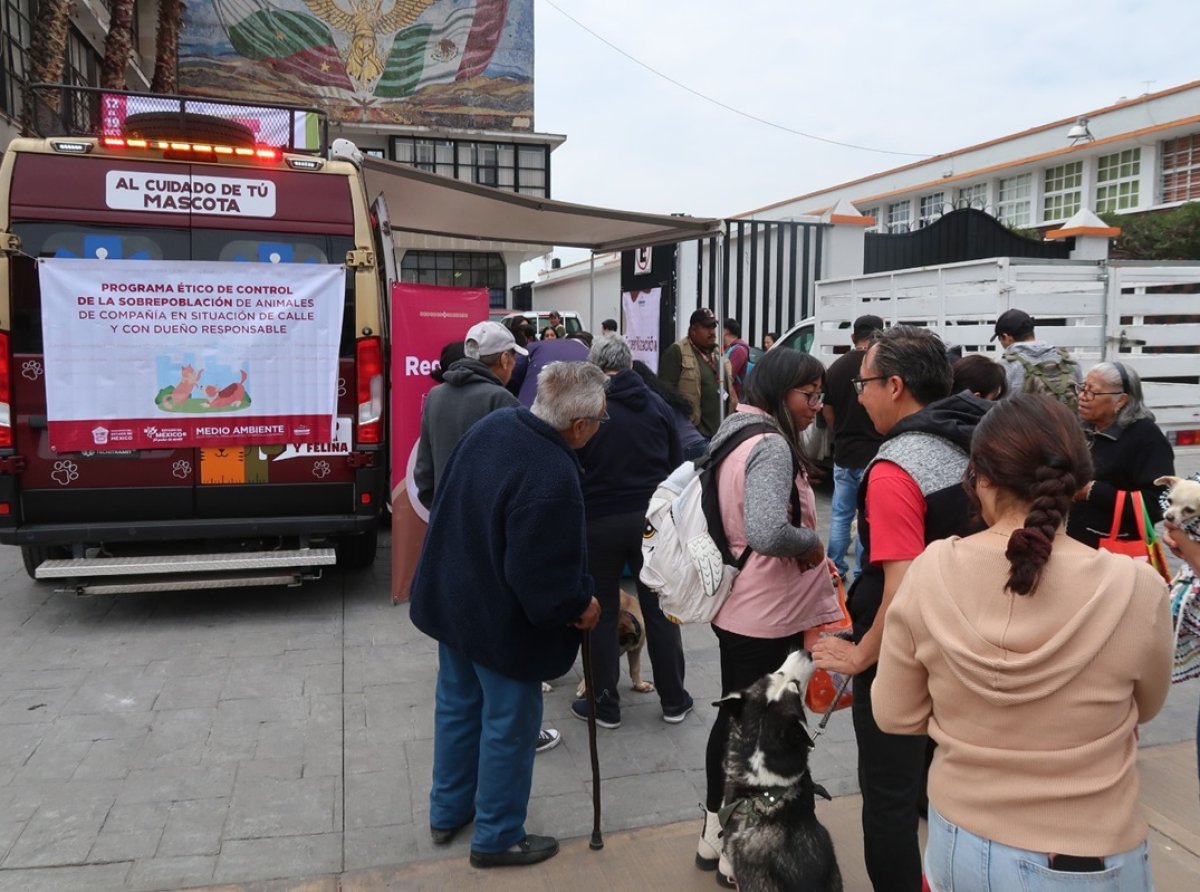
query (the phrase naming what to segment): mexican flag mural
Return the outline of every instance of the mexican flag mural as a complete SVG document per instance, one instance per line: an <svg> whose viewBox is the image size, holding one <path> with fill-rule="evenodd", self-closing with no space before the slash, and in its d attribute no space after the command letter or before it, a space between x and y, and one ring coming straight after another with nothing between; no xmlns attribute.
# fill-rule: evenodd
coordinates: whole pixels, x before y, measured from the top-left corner
<svg viewBox="0 0 1200 892"><path fill-rule="evenodd" d="M533 0L216 0L188 3L180 51L180 87L190 93L315 105L325 108L334 120L532 130Z"/></svg>

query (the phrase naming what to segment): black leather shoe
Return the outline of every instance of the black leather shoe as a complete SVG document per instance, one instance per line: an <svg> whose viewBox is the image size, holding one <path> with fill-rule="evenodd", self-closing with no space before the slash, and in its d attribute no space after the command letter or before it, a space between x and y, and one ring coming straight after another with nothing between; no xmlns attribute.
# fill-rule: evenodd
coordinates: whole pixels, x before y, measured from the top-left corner
<svg viewBox="0 0 1200 892"><path fill-rule="evenodd" d="M474 813L463 823L455 827L449 828L439 828L431 826L430 831L431 839L434 845L442 846L450 844L458 833L474 820Z"/></svg>
<svg viewBox="0 0 1200 892"><path fill-rule="evenodd" d="M558 841L552 837L527 835L525 839L506 851L497 853L483 853L472 850L470 854L470 864L477 868L488 868L492 867L532 865L553 857L559 850Z"/></svg>

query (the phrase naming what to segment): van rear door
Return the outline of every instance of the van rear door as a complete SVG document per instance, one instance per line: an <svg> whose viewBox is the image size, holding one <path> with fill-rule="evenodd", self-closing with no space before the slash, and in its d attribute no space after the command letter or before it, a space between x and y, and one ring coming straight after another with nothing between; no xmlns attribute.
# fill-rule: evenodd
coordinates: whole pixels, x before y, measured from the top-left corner
<svg viewBox="0 0 1200 892"><path fill-rule="evenodd" d="M106 539L101 525L144 523L122 531L126 536L169 539L194 534L243 534L254 525L237 525L238 518L295 518L295 526L320 533L320 515L352 515L358 510L350 439L356 403L354 276L347 277L339 362L337 435L324 446L287 445L214 449L112 450L57 454L50 449L47 428L40 295L36 257L111 259L204 260L339 264L356 245L348 178L282 170L30 153L17 156L10 205L11 226L25 255L11 257L11 334L15 452L25 459L19 482L18 526L37 525L53 536L52 527L69 526L75 531L96 524L94 542ZM249 176L274 182L277 200L273 219L195 213L114 209L106 199L106 181L111 170L223 177Z"/></svg>

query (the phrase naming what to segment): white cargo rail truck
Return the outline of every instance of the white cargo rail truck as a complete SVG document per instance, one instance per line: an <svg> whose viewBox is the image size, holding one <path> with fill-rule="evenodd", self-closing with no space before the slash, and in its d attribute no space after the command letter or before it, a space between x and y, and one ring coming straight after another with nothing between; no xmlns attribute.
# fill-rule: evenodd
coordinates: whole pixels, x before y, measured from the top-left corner
<svg viewBox="0 0 1200 892"><path fill-rule="evenodd" d="M983 352L999 358L999 346L990 340L997 317L1010 307L1024 310L1037 320L1037 337L1070 350L1085 371L1099 361L1121 361L1136 370L1143 382L1146 401L1178 453L1200 452L1200 262L1168 262L1045 260L1003 257L819 281L815 288L815 313L786 332L777 344L812 353L827 365L848 348L851 323L867 312L882 317L888 326L903 323L933 328L949 345L958 345L965 354Z"/></svg>

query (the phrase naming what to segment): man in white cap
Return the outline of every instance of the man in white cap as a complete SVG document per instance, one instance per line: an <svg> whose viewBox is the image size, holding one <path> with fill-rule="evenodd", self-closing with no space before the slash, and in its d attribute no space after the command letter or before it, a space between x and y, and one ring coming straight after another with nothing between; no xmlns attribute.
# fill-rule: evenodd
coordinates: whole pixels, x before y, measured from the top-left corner
<svg viewBox="0 0 1200 892"><path fill-rule="evenodd" d="M496 321L484 321L471 326L464 340L464 358L453 363L443 374L443 382L431 390L424 403L414 477L420 502L428 509L432 506L435 492L451 452L474 423L496 409L518 405L518 400L505 388L515 368L517 354L528 355L528 351L517 343L511 331Z"/></svg>

